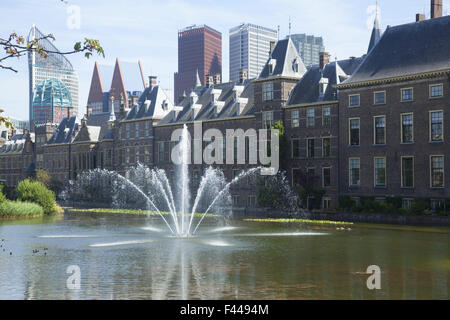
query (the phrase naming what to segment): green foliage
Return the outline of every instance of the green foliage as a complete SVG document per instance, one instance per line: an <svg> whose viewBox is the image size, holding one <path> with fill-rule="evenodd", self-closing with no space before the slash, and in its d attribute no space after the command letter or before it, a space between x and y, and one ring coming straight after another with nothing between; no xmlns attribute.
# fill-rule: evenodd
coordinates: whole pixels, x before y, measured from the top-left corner
<svg viewBox="0 0 450 320"><path fill-rule="evenodd" d="M416 198L413 202L411 206L410 212L414 214L423 214L428 210L430 210L430 200L425 198Z"/></svg>
<svg viewBox="0 0 450 320"><path fill-rule="evenodd" d="M263 186L260 186L257 198L258 206L265 208L278 208L283 206L281 198L279 194L280 190L275 190L271 188Z"/></svg>
<svg viewBox="0 0 450 320"><path fill-rule="evenodd" d="M26 202L30 202L35 203L39 205L43 208L45 214L50 214L55 212L56 202L55 198L55 194L39 181L34 181L27 179L20 182L17 187L18 200Z"/></svg>
<svg viewBox="0 0 450 320"><path fill-rule="evenodd" d="M352 209L352 208L356 207L356 202L353 200L352 200L350 196L341 195L338 199L339 207L341 209L354 212Z"/></svg>
<svg viewBox="0 0 450 320"><path fill-rule="evenodd" d="M2 202L6 201L6 196L2 193L0 191L0 203L4 203Z"/></svg>
<svg viewBox="0 0 450 320"><path fill-rule="evenodd" d="M288 169L287 168L287 163L290 157L290 150L289 143L285 135L285 129L284 125L281 121L277 121L272 127L272 129L277 130L278 130L279 142L279 150L280 168L284 170Z"/></svg>
<svg viewBox="0 0 450 320"><path fill-rule="evenodd" d="M43 208L37 204L32 203L15 201L11 201L7 200L0 203L0 217L24 217L39 216L44 214Z"/></svg>

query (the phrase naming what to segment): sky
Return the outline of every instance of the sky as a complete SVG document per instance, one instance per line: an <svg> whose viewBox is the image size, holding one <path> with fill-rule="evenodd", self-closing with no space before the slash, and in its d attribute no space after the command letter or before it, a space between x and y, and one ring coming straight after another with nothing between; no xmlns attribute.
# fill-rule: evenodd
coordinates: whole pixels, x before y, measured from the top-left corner
<svg viewBox="0 0 450 320"><path fill-rule="evenodd" d="M140 59L146 76L156 75L162 88L173 91L173 75L177 70L177 31L187 26L206 24L222 32L223 80L228 82L229 74L229 29L242 23L252 23L275 29L280 25L280 40L289 34L289 19L291 23L291 33L305 33L323 37L326 49L333 58L343 59L364 54L367 50L375 13L375 0L226 0L164 0L0 0L0 10L2 17L0 24L0 38L5 38L12 32L26 36L34 23L44 34L53 34L57 40L53 44L61 51L70 51L75 43L87 37L99 40L106 53L105 59L95 55L88 60L81 54L67 56L79 75L80 117L86 112L86 104L95 60L104 65L113 65L116 57L125 62L136 62ZM28 90L29 80L27 58L7 60L8 64L18 70L18 73L0 69L0 108L4 109L6 115L28 120ZM380 19L383 30L389 25L393 26L406 23L415 22L415 13L425 13L428 19L430 14L430 0L379 0ZM444 0L444 14L450 13L450 0ZM74 14L79 10L79 15Z"/></svg>

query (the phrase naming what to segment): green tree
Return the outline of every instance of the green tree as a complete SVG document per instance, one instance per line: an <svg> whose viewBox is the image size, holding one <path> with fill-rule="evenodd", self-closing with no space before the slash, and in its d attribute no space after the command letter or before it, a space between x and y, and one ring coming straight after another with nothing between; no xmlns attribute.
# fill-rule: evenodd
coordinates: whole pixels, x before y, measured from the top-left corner
<svg viewBox="0 0 450 320"><path fill-rule="evenodd" d="M39 181L35 181L27 179L20 182L17 187L18 201L29 202L39 204L43 209L45 214L50 214L56 211L56 201L55 194Z"/></svg>

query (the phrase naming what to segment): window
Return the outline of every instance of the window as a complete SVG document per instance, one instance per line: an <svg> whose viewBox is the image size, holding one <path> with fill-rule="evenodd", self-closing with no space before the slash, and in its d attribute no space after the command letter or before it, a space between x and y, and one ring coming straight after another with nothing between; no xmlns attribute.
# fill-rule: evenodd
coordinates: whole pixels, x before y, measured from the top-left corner
<svg viewBox="0 0 450 320"><path fill-rule="evenodd" d="M402 200L402 208L405 209L411 209L412 203L413 203L413 199L407 198L403 199Z"/></svg>
<svg viewBox="0 0 450 320"><path fill-rule="evenodd" d="M331 168L327 167L322 169L323 183L323 187L327 187L331 186Z"/></svg>
<svg viewBox="0 0 450 320"><path fill-rule="evenodd" d="M248 198L248 207L255 207L256 205L256 196L252 195L249 195Z"/></svg>
<svg viewBox="0 0 450 320"><path fill-rule="evenodd" d="M443 95L443 86L442 84L439 84L435 85L430 85L429 91L430 95L430 98L435 98L442 97Z"/></svg>
<svg viewBox="0 0 450 320"><path fill-rule="evenodd" d="M331 155L331 138L329 137L325 138L322 138L322 157L325 158L329 158Z"/></svg>
<svg viewBox="0 0 450 320"><path fill-rule="evenodd" d="M445 184L444 183L444 156L431 156L430 163L431 161L431 187L434 188L443 188Z"/></svg>
<svg viewBox="0 0 450 320"><path fill-rule="evenodd" d="M431 199L430 202L430 206L433 212L435 212L439 210L441 210L445 208L445 200L441 199Z"/></svg>
<svg viewBox="0 0 450 320"><path fill-rule="evenodd" d="M331 198L327 197L324 197L322 203L323 201L322 207L323 209L327 209L331 208Z"/></svg>
<svg viewBox="0 0 450 320"><path fill-rule="evenodd" d="M314 128L315 126L315 112L314 108L308 108L307 111L307 117L306 121L307 121L306 127L309 128Z"/></svg>
<svg viewBox="0 0 450 320"><path fill-rule="evenodd" d="M139 124L137 121L135 124L135 137L138 138L139 138Z"/></svg>
<svg viewBox="0 0 450 320"><path fill-rule="evenodd" d="M413 101L413 88L404 88L406 89L401 89L401 101L404 102Z"/></svg>
<svg viewBox="0 0 450 320"><path fill-rule="evenodd" d="M293 139L292 142L292 157L293 159L297 159L300 158L300 140L298 139Z"/></svg>
<svg viewBox="0 0 450 320"><path fill-rule="evenodd" d="M161 164L162 163L165 161L165 149L164 151L165 143L163 142L158 142L158 160Z"/></svg>
<svg viewBox="0 0 450 320"><path fill-rule="evenodd" d="M374 117L374 144L377 145L382 145L386 144L386 120L385 116L376 116L378 117Z"/></svg>
<svg viewBox="0 0 450 320"><path fill-rule="evenodd" d="M126 138L129 139L130 139L130 125L128 122L126 125Z"/></svg>
<svg viewBox="0 0 450 320"><path fill-rule="evenodd" d="M314 143L315 139L313 138L308 138L307 141L307 158L314 158L315 154L314 150L315 148Z"/></svg>
<svg viewBox="0 0 450 320"><path fill-rule="evenodd" d="M237 178L241 173L241 170L237 169L233 169L232 172L232 178L233 180Z"/></svg>
<svg viewBox="0 0 450 320"><path fill-rule="evenodd" d="M402 114L401 117L401 142L404 143L412 143L414 138L413 133L413 115L414 114L411 113L407 114Z"/></svg>
<svg viewBox="0 0 450 320"><path fill-rule="evenodd" d="M263 83L263 101L272 101L273 99L273 83L271 82L266 82L268 83Z"/></svg>
<svg viewBox="0 0 450 320"><path fill-rule="evenodd" d="M147 137L150 136L150 123L151 122L147 121L145 123L145 134Z"/></svg>
<svg viewBox="0 0 450 320"><path fill-rule="evenodd" d="M295 128L299 127L299 110L293 110L292 112L291 110L292 127Z"/></svg>
<svg viewBox="0 0 450 320"><path fill-rule="evenodd" d="M358 118L356 119L349 119L350 128L349 137L349 142L351 146L359 146L360 144L360 119Z"/></svg>
<svg viewBox="0 0 450 320"><path fill-rule="evenodd" d="M375 177L375 186L378 187L385 187L386 185L386 158L376 158L374 159Z"/></svg>
<svg viewBox="0 0 450 320"><path fill-rule="evenodd" d="M270 112L264 112L262 113L263 121L263 128L270 129L271 129L274 124L274 116L273 111L268 111Z"/></svg>
<svg viewBox="0 0 450 320"><path fill-rule="evenodd" d="M435 142L443 141L443 112L441 111L433 111L431 112L430 113L430 141Z"/></svg>
<svg viewBox="0 0 450 320"><path fill-rule="evenodd" d="M360 95L358 94L356 95L349 95L349 107L359 107L360 105Z"/></svg>
<svg viewBox="0 0 450 320"><path fill-rule="evenodd" d="M329 107L324 107L322 111L322 123L323 127L328 128L332 127L331 126L331 108Z"/></svg>
<svg viewBox="0 0 450 320"><path fill-rule="evenodd" d="M415 158L407 156L409 157L402 157L401 160L401 177L402 185L401 183L402 188L413 188L414 186L414 159Z"/></svg>
<svg viewBox="0 0 450 320"><path fill-rule="evenodd" d="M233 206L239 206L239 197L240 199L239 195L234 195L232 196L233 202Z"/></svg>
<svg viewBox="0 0 450 320"><path fill-rule="evenodd" d="M349 161L349 185L352 187L356 187L360 185L360 159L358 158L351 158Z"/></svg>
<svg viewBox="0 0 450 320"><path fill-rule="evenodd" d="M386 102L386 93L385 91L381 91L379 92L375 92L374 95L374 104L376 105L381 104L385 104Z"/></svg>

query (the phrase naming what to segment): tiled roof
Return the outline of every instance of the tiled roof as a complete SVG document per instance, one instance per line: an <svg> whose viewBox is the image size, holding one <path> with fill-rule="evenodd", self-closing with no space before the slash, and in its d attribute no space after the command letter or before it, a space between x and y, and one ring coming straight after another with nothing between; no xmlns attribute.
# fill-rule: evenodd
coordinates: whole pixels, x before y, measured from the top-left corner
<svg viewBox="0 0 450 320"><path fill-rule="evenodd" d="M157 125L163 125L167 124L220 119L238 118L244 116L252 116L254 111L253 106L253 91L254 85L250 80L243 84L238 84L231 82L214 85L209 88L202 87L195 92L191 93L190 97L185 98L180 105L175 107L174 110L161 120Z"/></svg>
<svg viewBox="0 0 450 320"><path fill-rule="evenodd" d="M292 90L287 106L294 105L315 103L325 101L334 101L338 99L337 92L333 85L340 83L348 78L348 74L341 68L341 61L340 61L327 64L322 71L319 66L313 66L308 71ZM322 78L328 82L324 94L320 96L319 87ZM349 60L343 60L343 64L349 69L351 70Z"/></svg>
<svg viewBox="0 0 450 320"><path fill-rule="evenodd" d="M64 118L55 130L53 134L49 140L48 139L47 145L58 144L71 143L74 138L80 126L80 121L77 116L73 116L69 118Z"/></svg>
<svg viewBox="0 0 450 320"><path fill-rule="evenodd" d="M124 120L128 121L131 120L136 120L145 118L149 118L160 119L167 115L173 108L173 104L163 89L159 85L154 87L147 87L142 94L139 99L137 105L133 106L126 116Z"/></svg>
<svg viewBox="0 0 450 320"><path fill-rule="evenodd" d="M300 78L306 72L306 68L291 39L289 38L287 39L279 40L276 45L261 73L258 79L268 78L274 76L296 77ZM299 64L298 65L298 73L294 68L295 63ZM273 67L273 73L270 72L270 67L271 63Z"/></svg>
<svg viewBox="0 0 450 320"><path fill-rule="evenodd" d="M446 70L450 69L450 16L444 17L406 24L387 28L380 40L373 49L367 56L351 78L347 80L344 84L350 84L374 80L381 80L396 77L413 75L428 72Z"/></svg>

